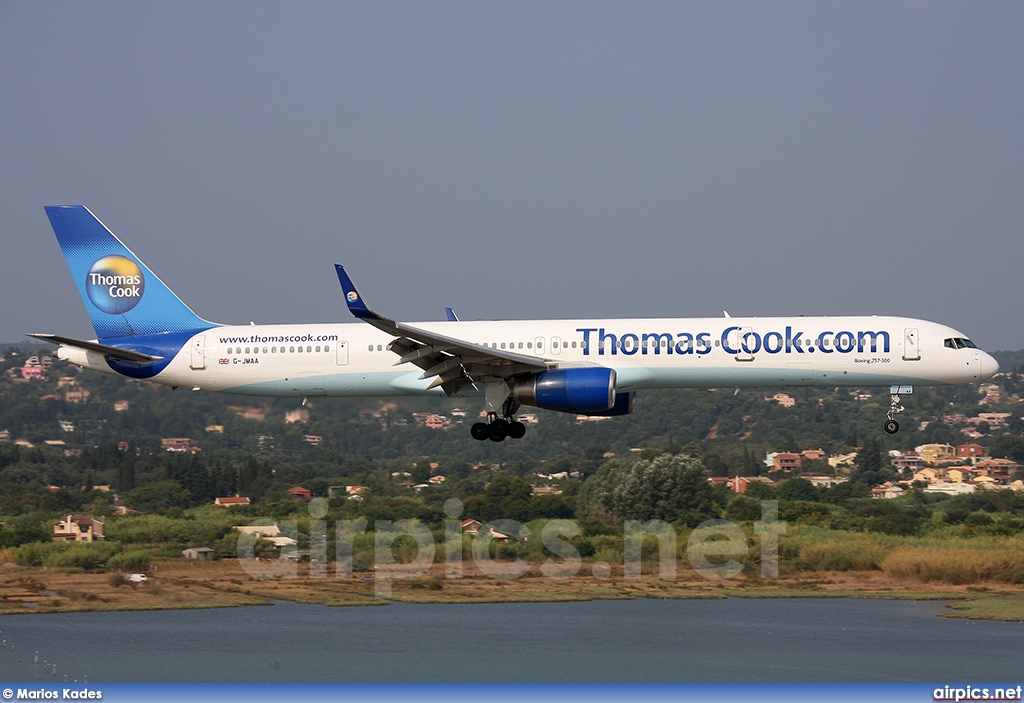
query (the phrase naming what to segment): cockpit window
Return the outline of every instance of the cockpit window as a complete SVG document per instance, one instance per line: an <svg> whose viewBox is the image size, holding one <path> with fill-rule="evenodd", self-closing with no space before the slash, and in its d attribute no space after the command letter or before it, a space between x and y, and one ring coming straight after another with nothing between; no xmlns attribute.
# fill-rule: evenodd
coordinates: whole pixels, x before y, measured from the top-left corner
<svg viewBox="0 0 1024 703"><path fill-rule="evenodd" d="M971 340L964 338L948 338L944 340L944 346L948 348L960 349L967 348L977 349L977 347Z"/></svg>

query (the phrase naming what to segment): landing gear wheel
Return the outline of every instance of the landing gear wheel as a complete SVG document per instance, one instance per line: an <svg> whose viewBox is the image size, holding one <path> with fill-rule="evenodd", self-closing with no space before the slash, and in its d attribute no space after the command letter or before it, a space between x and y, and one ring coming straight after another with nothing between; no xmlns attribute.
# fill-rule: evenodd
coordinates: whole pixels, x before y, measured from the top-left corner
<svg viewBox="0 0 1024 703"><path fill-rule="evenodd" d="M506 420L500 419L495 419L489 426L489 436L492 441L497 442L503 441L509 434L509 424Z"/></svg>
<svg viewBox="0 0 1024 703"><path fill-rule="evenodd" d="M471 426L471 436L478 441L482 441L488 439L490 436L490 427L487 423L477 422Z"/></svg>
<svg viewBox="0 0 1024 703"><path fill-rule="evenodd" d="M526 434L526 426L521 422L517 421L513 421L509 424L508 431L508 438L519 440Z"/></svg>
<svg viewBox="0 0 1024 703"><path fill-rule="evenodd" d="M896 434L899 429L899 423L894 420L889 420L885 422L884 428L888 434Z"/></svg>

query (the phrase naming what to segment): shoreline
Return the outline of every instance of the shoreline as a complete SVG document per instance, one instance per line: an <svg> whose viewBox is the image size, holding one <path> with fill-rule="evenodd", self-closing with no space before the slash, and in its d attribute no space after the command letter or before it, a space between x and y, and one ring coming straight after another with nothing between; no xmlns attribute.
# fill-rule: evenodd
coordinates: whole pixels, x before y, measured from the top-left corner
<svg viewBox="0 0 1024 703"><path fill-rule="evenodd" d="M709 581L686 572L671 581L651 575L627 579L618 573L603 579L581 574L560 580L540 574L535 564L527 575L516 579L492 579L468 568L461 578L444 578L443 566L411 579L399 569L391 573L389 595L379 598L374 577L366 574L347 579L315 578L305 573L268 568L265 576L251 576L232 560L191 563L169 560L161 563L146 584L113 586L110 573L65 572L32 567L10 569L0 575L0 615L64 612L105 612L233 607L271 604L275 601L331 606L377 606L391 603L438 604L569 602L601 600L763 598L854 598L863 599L951 601L940 617L1024 623L1024 588L1004 584L940 585L886 577L877 572L803 572L799 576L769 580L743 577L722 581Z"/></svg>

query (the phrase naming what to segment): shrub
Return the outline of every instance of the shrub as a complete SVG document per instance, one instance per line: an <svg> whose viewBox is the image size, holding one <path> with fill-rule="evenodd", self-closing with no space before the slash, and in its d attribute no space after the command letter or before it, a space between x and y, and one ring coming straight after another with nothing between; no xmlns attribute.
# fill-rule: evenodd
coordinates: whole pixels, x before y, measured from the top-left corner
<svg viewBox="0 0 1024 703"><path fill-rule="evenodd" d="M105 565L106 569L139 572L149 571L151 565L149 552L145 550L130 550L115 554L108 559Z"/></svg>
<svg viewBox="0 0 1024 703"><path fill-rule="evenodd" d="M14 555L16 563L23 566L42 566L45 559L52 555L70 548L71 544L60 542L37 542L22 545L14 550Z"/></svg>
<svg viewBox="0 0 1024 703"><path fill-rule="evenodd" d="M796 563L800 569L841 571L862 570L878 570L888 550L881 543L860 539L855 540L837 540L808 545L801 550Z"/></svg>
<svg viewBox="0 0 1024 703"><path fill-rule="evenodd" d="M1019 566L1024 560L1024 553L1019 549L996 548L979 549L966 547L901 547L893 550L881 563L882 570L889 575L918 578L923 581L939 581L956 584L964 584L993 579L1010 580L1017 577Z"/></svg>
<svg viewBox="0 0 1024 703"><path fill-rule="evenodd" d="M120 548L120 544L108 542L85 543L73 544L66 549L52 553L43 559L43 566L58 568L81 568L87 570L95 570L104 567L106 563Z"/></svg>

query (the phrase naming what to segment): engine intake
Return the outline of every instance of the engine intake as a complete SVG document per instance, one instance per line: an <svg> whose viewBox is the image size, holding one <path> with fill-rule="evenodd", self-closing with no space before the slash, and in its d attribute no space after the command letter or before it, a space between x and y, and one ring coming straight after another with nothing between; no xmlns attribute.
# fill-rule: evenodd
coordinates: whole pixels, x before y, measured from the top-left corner
<svg viewBox="0 0 1024 703"><path fill-rule="evenodd" d="M616 373L613 369L588 367L546 371L516 380L513 392L514 400L523 405L564 412L587 414L599 414L606 413L616 407Z"/></svg>

